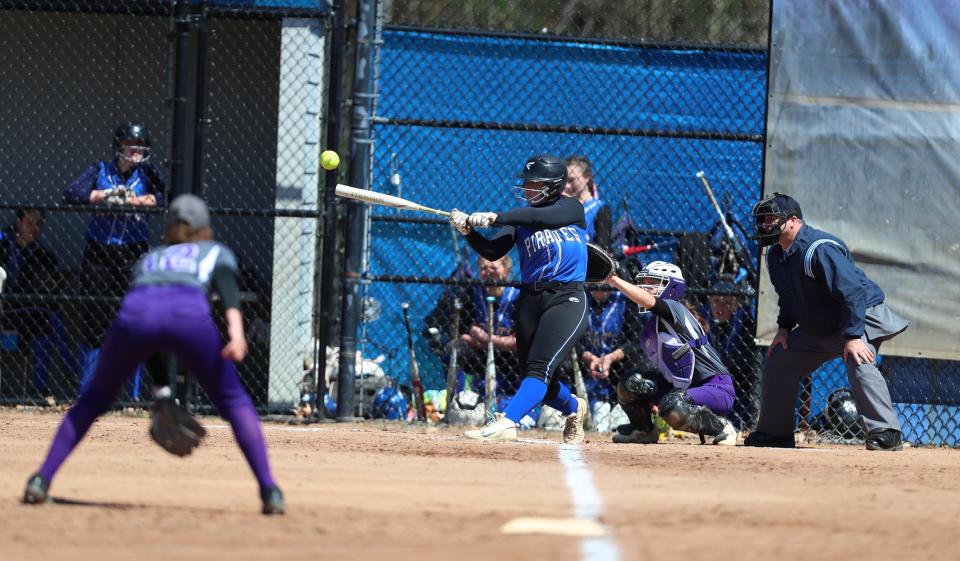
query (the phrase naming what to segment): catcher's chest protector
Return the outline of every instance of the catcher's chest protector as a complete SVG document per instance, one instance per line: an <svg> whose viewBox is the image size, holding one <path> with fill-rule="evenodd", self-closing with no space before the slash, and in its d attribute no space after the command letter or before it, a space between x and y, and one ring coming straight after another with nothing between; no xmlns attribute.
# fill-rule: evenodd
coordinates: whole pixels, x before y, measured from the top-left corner
<svg viewBox="0 0 960 561"><path fill-rule="evenodd" d="M646 356L655 364L662 375L677 388L687 388L692 381L696 363L695 354L688 346L685 352L680 352L687 344L668 323L658 317L653 321L647 321L641 334L640 339L641 348Z"/></svg>

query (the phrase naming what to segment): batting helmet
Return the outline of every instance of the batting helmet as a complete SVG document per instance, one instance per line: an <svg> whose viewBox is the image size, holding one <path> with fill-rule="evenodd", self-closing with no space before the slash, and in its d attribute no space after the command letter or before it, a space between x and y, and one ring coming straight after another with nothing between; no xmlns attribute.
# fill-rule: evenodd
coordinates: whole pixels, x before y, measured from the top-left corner
<svg viewBox="0 0 960 561"><path fill-rule="evenodd" d="M826 420L826 428L833 431L838 435L845 438L860 438L864 436L863 426L851 391L846 388L839 388L830 393L827 400L825 416Z"/></svg>
<svg viewBox="0 0 960 561"><path fill-rule="evenodd" d="M123 151L124 143L132 144L139 147L143 156L140 162L142 163L149 160L151 153L151 140L150 133L146 126L140 123L134 122L119 123L114 131L113 142L113 147L114 153L117 158L124 158Z"/></svg>
<svg viewBox="0 0 960 561"><path fill-rule="evenodd" d="M404 420L408 407L406 399L396 386L387 386L377 391L374 396L371 408L371 417L392 420Z"/></svg>
<svg viewBox="0 0 960 561"><path fill-rule="evenodd" d="M654 296L664 299L677 300L682 298L686 284L681 269L674 264L662 261L653 261L642 268L635 278L635 284L643 288L649 289Z"/></svg>
<svg viewBox="0 0 960 561"><path fill-rule="evenodd" d="M445 415L446 421L450 424L477 426L483 424L485 417L485 411L484 402L477 393L469 390L464 390L456 394L447 408Z"/></svg>
<svg viewBox="0 0 960 561"><path fill-rule="evenodd" d="M790 196L779 193L774 193L755 204L752 210L752 214L754 219L755 237L761 247L769 246L777 243L786 221L792 216L802 219L802 212L799 204Z"/></svg>
<svg viewBox="0 0 960 561"><path fill-rule="evenodd" d="M541 206L554 201L560 197L564 188L567 177L567 165L563 159L547 155L539 155L528 159L519 175L524 181L524 185L518 187L518 197L526 201L532 206ZM531 188L526 186L527 182L539 183L539 186ZM530 198L526 197L527 191L535 194Z"/></svg>

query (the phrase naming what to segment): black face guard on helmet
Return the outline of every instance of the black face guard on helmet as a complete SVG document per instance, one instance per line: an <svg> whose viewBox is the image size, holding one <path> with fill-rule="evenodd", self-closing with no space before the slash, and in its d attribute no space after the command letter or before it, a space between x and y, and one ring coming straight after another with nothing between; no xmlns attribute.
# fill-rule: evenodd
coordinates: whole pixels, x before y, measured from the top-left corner
<svg viewBox="0 0 960 561"><path fill-rule="evenodd" d="M151 142L150 133L146 126L142 124L133 122L120 123L115 130L113 140L113 148L115 156L119 159L124 158L123 151L124 143L130 141L134 141L141 151L143 156L139 163L145 163L150 159L151 153Z"/></svg>
<svg viewBox="0 0 960 561"><path fill-rule="evenodd" d="M567 177L567 167L564 160L553 156L543 155L530 158L525 164L519 177L525 182L537 182L542 184L535 191L539 194L528 200L525 195L526 191L531 190L522 186L517 187L518 191L518 198L528 202L532 206L541 206L552 202L561 196Z"/></svg>
<svg viewBox="0 0 960 561"><path fill-rule="evenodd" d="M792 216L803 218L798 204L786 194L774 193L755 204L752 210L755 234L752 238L757 240L761 248L776 244L788 219ZM771 216L776 218L773 220L768 220Z"/></svg>

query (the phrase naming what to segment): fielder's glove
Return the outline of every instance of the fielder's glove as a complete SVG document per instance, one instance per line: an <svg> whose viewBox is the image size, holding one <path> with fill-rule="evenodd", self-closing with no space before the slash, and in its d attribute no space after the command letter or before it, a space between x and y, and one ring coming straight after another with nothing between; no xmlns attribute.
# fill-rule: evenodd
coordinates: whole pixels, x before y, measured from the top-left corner
<svg viewBox="0 0 960 561"><path fill-rule="evenodd" d="M469 226L476 228L487 228L493 225L496 220L498 215L496 213L488 212L475 212L469 216L468 221Z"/></svg>
<svg viewBox="0 0 960 561"><path fill-rule="evenodd" d="M169 452L177 456L182 457L189 455L199 445L206 434L206 430L184 409L175 403L172 397L157 399L151 407L152 414L151 418L150 435L155 442Z"/></svg>
<svg viewBox="0 0 960 561"><path fill-rule="evenodd" d="M463 235L469 234L472 229L468 224L469 215L454 208L451 212L449 219L450 224L460 233Z"/></svg>

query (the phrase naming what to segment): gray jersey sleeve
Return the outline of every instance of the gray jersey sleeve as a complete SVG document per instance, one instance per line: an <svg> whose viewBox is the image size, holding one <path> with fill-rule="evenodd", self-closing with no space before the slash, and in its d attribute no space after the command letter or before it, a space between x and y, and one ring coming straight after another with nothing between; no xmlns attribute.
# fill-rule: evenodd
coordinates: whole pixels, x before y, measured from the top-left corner
<svg viewBox="0 0 960 561"><path fill-rule="evenodd" d="M239 267L237 259L235 255L231 249L224 245L216 242L212 242L217 244L220 248L220 250L213 268L223 267L227 267L239 275Z"/></svg>
<svg viewBox="0 0 960 561"><path fill-rule="evenodd" d="M157 247L147 253L135 266L132 285L168 285L175 284L202 287L209 290L213 272L217 267L227 267L237 272L238 266L236 257L232 251L224 245L214 241L201 241Z"/></svg>

